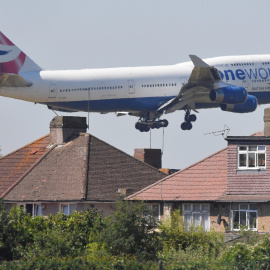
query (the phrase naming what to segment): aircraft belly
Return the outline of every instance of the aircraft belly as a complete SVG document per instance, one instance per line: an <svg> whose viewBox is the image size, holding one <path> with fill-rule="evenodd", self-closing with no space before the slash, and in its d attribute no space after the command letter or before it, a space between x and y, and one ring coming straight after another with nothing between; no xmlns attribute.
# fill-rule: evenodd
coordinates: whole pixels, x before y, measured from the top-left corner
<svg viewBox="0 0 270 270"><path fill-rule="evenodd" d="M134 98L112 99L88 100L73 101L69 101L61 102L63 101L53 102L46 102L47 105L66 109L79 111L83 111L87 112L89 107L91 112L114 112L121 111L136 112L149 111L153 111L157 110L160 106L165 103L173 97L146 97L144 98Z"/></svg>

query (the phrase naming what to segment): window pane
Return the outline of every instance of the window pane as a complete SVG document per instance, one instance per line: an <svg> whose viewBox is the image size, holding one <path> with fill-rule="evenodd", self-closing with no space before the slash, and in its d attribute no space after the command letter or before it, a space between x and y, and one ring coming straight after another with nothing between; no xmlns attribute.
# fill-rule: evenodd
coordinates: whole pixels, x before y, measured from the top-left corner
<svg viewBox="0 0 270 270"><path fill-rule="evenodd" d="M258 146L258 150L261 151L265 151L265 146Z"/></svg>
<svg viewBox="0 0 270 270"><path fill-rule="evenodd" d="M232 221L233 225L233 229L238 229L240 228L239 223L239 211L233 211L232 219L233 219Z"/></svg>
<svg viewBox="0 0 270 270"><path fill-rule="evenodd" d="M249 153L248 156L248 167L255 167L255 153Z"/></svg>
<svg viewBox="0 0 270 270"><path fill-rule="evenodd" d="M68 211L68 205L63 205L62 208L63 213L67 215L69 214Z"/></svg>
<svg viewBox="0 0 270 270"><path fill-rule="evenodd" d="M201 225L201 214L193 214L193 223L195 227L196 227Z"/></svg>
<svg viewBox="0 0 270 270"><path fill-rule="evenodd" d="M76 209L76 204L70 204L70 213L68 214L72 214Z"/></svg>
<svg viewBox="0 0 270 270"><path fill-rule="evenodd" d="M240 224L243 226L247 226L246 217L247 212L243 211L240 211Z"/></svg>
<svg viewBox="0 0 270 270"><path fill-rule="evenodd" d="M33 213L33 204L26 204L26 208L24 209L26 209L26 213L29 213L32 217Z"/></svg>
<svg viewBox="0 0 270 270"><path fill-rule="evenodd" d="M245 146L241 146L240 145L239 150L244 151L248 150L247 149L247 147Z"/></svg>
<svg viewBox="0 0 270 270"><path fill-rule="evenodd" d="M239 167L246 167L246 154L240 154L239 157Z"/></svg>
<svg viewBox="0 0 270 270"><path fill-rule="evenodd" d="M185 204L184 207L184 211L191 211L191 204Z"/></svg>
<svg viewBox="0 0 270 270"><path fill-rule="evenodd" d="M257 217L256 212L250 212L249 215L249 228L252 229L256 229L256 215Z"/></svg>
<svg viewBox="0 0 270 270"><path fill-rule="evenodd" d="M249 146L249 151L257 151L257 146Z"/></svg>
<svg viewBox="0 0 270 270"><path fill-rule="evenodd" d="M196 212L200 212L200 205L195 205L197 204L193 205L193 211Z"/></svg>
<svg viewBox="0 0 270 270"><path fill-rule="evenodd" d="M231 210L239 210L239 204L231 204Z"/></svg>
<svg viewBox="0 0 270 270"><path fill-rule="evenodd" d="M248 210L248 204L240 204L240 209L243 210Z"/></svg>
<svg viewBox="0 0 270 270"><path fill-rule="evenodd" d="M255 204L250 204L250 210L257 210L257 205Z"/></svg>
<svg viewBox="0 0 270 270"><path fill-rule="evenodd" d="M191 214L185 214L184 217L185 230L188 230L190 227L192 221Z"/></svg>
<svg viewBox="0 0 270 270"><path fill-rule="evenodd" d="M209 205L202 205L202 212L209 212Z"/></svg>
<svg viewBox="0 0 270 270"><path fill-rule="evenodd" d="M155 219L159 219L159 204L153 204L152 207L152 214Z"/></svg>
<svg viewBox="0 0 270 270"><path fill-rule="evenodd" d="M259 153L258 156L258 166L265 167L265 154L263 153Z"/></svg>
<svg viewBox="0 0 270 270"><path fill-rule="evenodd" d="M206 231L210 231L210 224L209 213L206 213L202 214L202 225L204 230Z"/></svg>
<svg viewBox="0 0 270 270"><path fill-rule="evenodd" d="M36 205L36 216L40 216L41 214L41 205Z"/></svg>

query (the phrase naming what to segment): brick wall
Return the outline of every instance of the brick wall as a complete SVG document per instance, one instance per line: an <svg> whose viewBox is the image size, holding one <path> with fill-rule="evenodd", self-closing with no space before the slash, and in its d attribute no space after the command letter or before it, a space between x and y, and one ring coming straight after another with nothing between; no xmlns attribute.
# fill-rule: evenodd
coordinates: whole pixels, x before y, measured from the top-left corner
<svg viewBox="0 0 270 270"><path fill-rule="evenodd" d="M270 232L270 203L268 202L269 203L259 204L258 205L258 231L261 232Z"/></svg>
<svg viewBox="0 0 270 270"><path fill-rule="evenodd" d="M210 204L210 229L213 229L218 232L226 232L228 229L229 231L230 223L229 217L230 211L230 204L226 203L212 203L214 204ZM225 219L219 224L217 222L217 218L219 214L221 215L221 219Z"/></svg>
<svg viewBox="0 0 270 270"><path fill-rule="evenodd" d="M142 148L144 149L135 149L134 152L134 157L139 160L148 164L158 169L162 167L162 156L161 149L148 149Z"/></svg>

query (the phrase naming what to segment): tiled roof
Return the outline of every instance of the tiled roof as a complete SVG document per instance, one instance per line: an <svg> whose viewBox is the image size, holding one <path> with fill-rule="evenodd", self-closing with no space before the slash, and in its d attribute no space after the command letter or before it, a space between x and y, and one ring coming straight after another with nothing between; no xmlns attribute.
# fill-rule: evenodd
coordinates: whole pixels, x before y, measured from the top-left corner
<svg viewBox="0 0 270 270"><path fill-rule="evenodd" d="M270 194L254 195L232 195L224 194L216 201L221 202L269 202L270 200Z"/></svg>
<svg viewBox="0 0 270 270"><path fill-rule="evenodd" d="M0 196L5 192L13 185L15 184L17 180L25 174L48 150L47 147L49 143L49 134L9 154L1 158L0 159Z"/></svg>
<svg viewBox="0 0 270 270"><path fill-rule="evenodd" d="M264 131L257 131L257 132L251 135L252 136L264 136Z"/></svg>
<svg viewBox="0 0 270 270"><path fill-rule="evenodd" d="M216 200L226 191L227 177L227 148L226 148L218 152L187 168L163 179L152 185L128 197L127 199L133 199L155 201L211 201Z"/></svg>
<svg viewBox="0 0 270 270"><path fill-rule="evenodd" d="M52 147L49 153L38 163L34 167L30 172L21 179L4 198L7 201L71 201L85 200L114 201L117 197L116 193L118 189L131 189L135 192L165 177L165 174L154 168L134 158L89 134L81 133L79 137L75 138L62 146Z"/></svg>
<svg viewBox="0 0 270 270"><path fill-rule="evenodd" d="M90 162L88 174L88 187L87 200L115 200L117 197L116 191L120 188L129 189L136 192L157 181L165 177L166 175L155 168L145 163L134 158L114 147L100 140L93 136L91 136L90 143Z"/></svg>

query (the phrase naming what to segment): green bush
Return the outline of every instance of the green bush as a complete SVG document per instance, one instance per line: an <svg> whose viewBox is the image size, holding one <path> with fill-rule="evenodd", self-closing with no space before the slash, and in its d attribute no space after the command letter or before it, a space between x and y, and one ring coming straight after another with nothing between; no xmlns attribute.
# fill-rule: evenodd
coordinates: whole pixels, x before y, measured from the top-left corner
<svg viewBox="0 0 270 270"><path fill-rule="evenodd" d="M117 210L107 221L107 225L106 230L104 230L101 236L103 242L104 242L106 250L113 255L119 255L123 256L127 255L134 256L140 260L152 260L157 258L157 253L161 247L158 238L158 232L155 230L157 226L157 222L153 219L143 203L141 202L131 202L125 201L117 203Z"/></svg>
<svg viewBox="0 0 270 270"><path fill-rule="evenodd" d="M225 252L219 257L218 262L221 269L243 269L247 270L256 269L264 270L270 269L270 242L269 235L264 235L266 236L261 237L257 243L248 244L239 242L227 248Z"/></svg>
<svg viewBox="0 0 270 270"><path fill-rule="evenodd" d="M68 216L62 213L59 213L55 216L50 215L47 220L47 229L39 232L34 235L32 246L27 246L24 257L28 259L39 258L49 258L60 257L58 258L69 256L73 258L83 253L88 243L92 241L90 235L98 234L103 229L104 225L101 214L94 210L90 210L82 212L75 212Z"/></svg>
<svg viewBox="0 0 270 270"><path fill-rule="evenodd" d="M33 242L34 234L38 231L35 226L39 226L44 229L44 218L33 220L29 214L25 213L21 207L16 208L12 208L9 213L6 212L3 205L1 205L0 214L0 241L1 259L5 259L9 260L16 259L20 258L22 253L27 245L31 245Z"/></svg>
<svg viewBox="0 0 270 270"><path fill-rule="evenodd" d="M112 257L106 260L96 260L90 261L85 257L79 257L77 258L69 258L37 259L26 261L20 261L4 262L0 265L0 269L19 270L50 270L54 269L69 270L100 270L98 269L109 270L152 270L157 269L157 264L149 263L150 262L145 263L139 262L135 260L131 259L127 259L120 257Z"/></svg>
<svg viewBox="0 0 270 270"><path fill-rule="evenodd" d="M190 227L189 230L186 230L184 225L183 218L180 214L179 209L173 212L171 219L168 219L162 223L159 227L160 233L160 241L163 243L164 251L172 249L176 251L190 249L188 250L203 248L204 252L210 255L216 256L222 249L224 247L223 236L219 233L213 231L209 232L204 231L202 227Z"/></svg>
<svg viewBox="0 0 270 270"><path fill-rule="evenodd" d="M86 246L91 240L88 236L97 234L103 229L105 225L101 214L94 210L81 212L75 212L68 216L60 213L55 216L51 215L47 218L42 216L32 217L29 214L25 213L21 207L13 207L8 214L4 207L3 202L0 205L0 260L11 260L23 258L47 257L51 258L55 256L63 257L68 255L74 257L78 255Z"/></svg>

